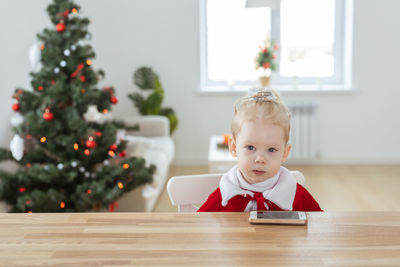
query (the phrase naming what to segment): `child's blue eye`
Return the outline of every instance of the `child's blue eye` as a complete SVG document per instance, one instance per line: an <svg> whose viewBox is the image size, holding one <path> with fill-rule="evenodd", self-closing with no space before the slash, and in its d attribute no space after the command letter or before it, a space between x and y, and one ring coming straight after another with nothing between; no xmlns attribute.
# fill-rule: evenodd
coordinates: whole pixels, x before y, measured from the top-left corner
<svg viewBox="0 0 400 267"><path fill-rule="evenodd" d="M247 149L253 151L251 150L255 150L255 147L251 145L247 146Z"/></svg>
<svg viewBox="0 0 400 267"><path fill-rule="evenodd" d="M273 152L278 151L274 148L270 148L269 147L268 152Z"/></svg>

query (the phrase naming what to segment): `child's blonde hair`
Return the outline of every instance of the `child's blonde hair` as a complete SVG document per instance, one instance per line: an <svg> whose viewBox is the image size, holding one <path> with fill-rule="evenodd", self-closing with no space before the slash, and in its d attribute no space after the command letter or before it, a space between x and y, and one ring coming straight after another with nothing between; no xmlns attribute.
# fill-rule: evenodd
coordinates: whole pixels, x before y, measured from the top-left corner
<svg viewBox="0 0 400 267"><path fill-rule="evenodd" d="M258 89L258 91L253 95L242 98L237 101L234 110L234 115L231 127L233 139L235 139L244 121L251 121L253 122L260 119L282 127L284 134L284 139L286 143L288 143L290 132L290 121L291 115L286 105L282 102L281 98L277 92L271 89Z"/></svg>

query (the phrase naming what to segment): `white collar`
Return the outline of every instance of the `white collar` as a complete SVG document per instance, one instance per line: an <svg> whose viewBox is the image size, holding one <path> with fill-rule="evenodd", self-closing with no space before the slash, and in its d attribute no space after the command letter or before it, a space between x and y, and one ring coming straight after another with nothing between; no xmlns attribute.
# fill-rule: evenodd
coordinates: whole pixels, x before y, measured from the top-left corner
<svg viewBox="0 0 400 267"><path fill-rule="evenodd" d="M280 169L276 175L266 181L251 185L244 180L237 165L236 165L221 177L220 184L219 186L222 198L222 206L226 206L229 200L234 196L247 194L254 196L253 191L263 193L264 198L272 202L282 209L285 210L292 210L292 206L296 192L297 184L295 177L284 167L281 166Z"/></svg>

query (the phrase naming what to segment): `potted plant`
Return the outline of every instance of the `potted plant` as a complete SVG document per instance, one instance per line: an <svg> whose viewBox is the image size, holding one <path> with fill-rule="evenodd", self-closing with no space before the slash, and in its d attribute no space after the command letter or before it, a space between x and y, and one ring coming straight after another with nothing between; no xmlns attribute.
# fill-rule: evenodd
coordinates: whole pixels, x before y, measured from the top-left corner
<svg viewBox="0 0 400 267"><path fill-rule="evenodd" d="M277 66L276 63L277 55L277 51L279 47L275 42L268 39L266 39L263 46L259 45L259 51L256 56L255 61L256 66L256 70L260 72L259 80L262 87L270 87L270 80L272 71L275 71Z"/></svg>

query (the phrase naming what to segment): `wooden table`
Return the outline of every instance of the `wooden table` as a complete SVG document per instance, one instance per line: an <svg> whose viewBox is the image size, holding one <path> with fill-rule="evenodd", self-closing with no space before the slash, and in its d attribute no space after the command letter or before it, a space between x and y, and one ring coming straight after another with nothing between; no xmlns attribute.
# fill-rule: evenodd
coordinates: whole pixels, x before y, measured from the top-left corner
<svg viewBox="0 0 400 267"><path fill-rule="evenodd" d="M310 266L333 266L366 265L381 266L385 265L400 266L400 212L327 212L309 214L309 222L308 226L252 225L248 223L248 213L106 213L0 214L0 266L32 266L36 265L79 266L128 266L132 265L149 266L287 266L295 265Z"/></svg>

